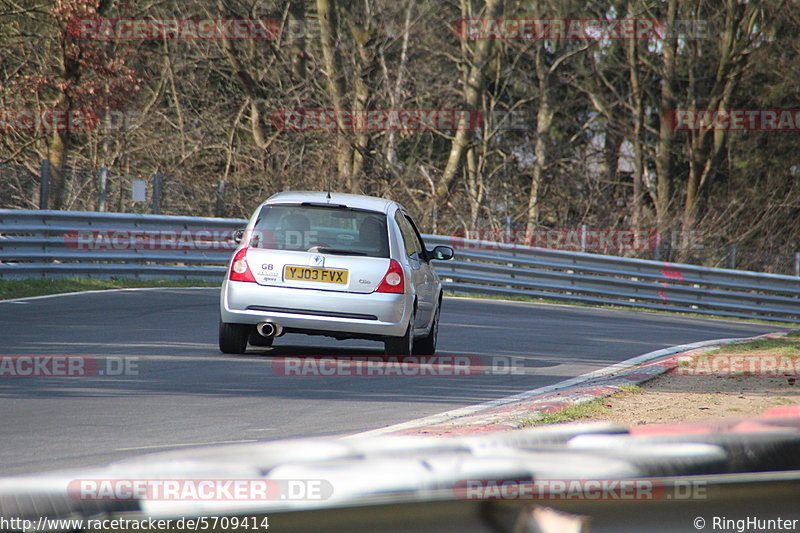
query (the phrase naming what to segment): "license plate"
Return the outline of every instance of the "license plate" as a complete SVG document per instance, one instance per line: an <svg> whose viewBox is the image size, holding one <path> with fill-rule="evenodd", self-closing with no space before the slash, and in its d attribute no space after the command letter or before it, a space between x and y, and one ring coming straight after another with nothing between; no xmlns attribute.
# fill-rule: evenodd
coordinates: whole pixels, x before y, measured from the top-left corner
<svg viewBox="0 0 800 533"><path fill-rule="evenodd" d="M284 271L284 280L296 280L343 284L347 284L348 278L348 270L342 270L294 266L285 266Z"/></svg>

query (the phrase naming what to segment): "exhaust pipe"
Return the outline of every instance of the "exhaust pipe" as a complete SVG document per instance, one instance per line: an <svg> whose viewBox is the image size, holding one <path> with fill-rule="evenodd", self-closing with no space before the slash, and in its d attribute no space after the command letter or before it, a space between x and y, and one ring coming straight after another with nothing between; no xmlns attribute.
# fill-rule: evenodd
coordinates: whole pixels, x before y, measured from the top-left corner
<svg viewBox="0 0 800 533"><path fill-rule="evenodd" d="M282 335L282 327L274 322L266 321L258 324L256 328L259 334L264 337L277 337Z"/></svg>

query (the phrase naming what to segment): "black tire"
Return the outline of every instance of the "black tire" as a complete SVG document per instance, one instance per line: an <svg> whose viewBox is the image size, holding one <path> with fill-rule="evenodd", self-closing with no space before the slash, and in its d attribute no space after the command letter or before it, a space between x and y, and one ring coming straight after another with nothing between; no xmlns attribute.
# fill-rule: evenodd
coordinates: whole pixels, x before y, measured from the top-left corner
<svg viewBox="0 0 800 533"><path fill-rule="evenodd" d="M413 327L415 316L416 315L412 313L407 330L403 337L386 337L384 341L385 355L411 355L413 351Z"/></svg>
<svg viewBox="0 0 800 533"><path fill-rule="evenodd" d="M691 435L672 435L645 437L636 437L646 443L666 443L687 442L717 445L727 453L727 459L725 467L716 471L722 473L761 472L765 471L796 470L800 467L800 435L793 433L786 433L777 427L776 430L756 433L719 433ZM676 469L672 470L662 469L658 475L684 475L684 471Z"/></svg>
<svg viewBox="0 0 800 533"><path fill-rule="evenodd" d="M219 348L223 353L230 354L242 354L246 352L247 343L249 334L249 328L246 324L225 323L220 320L219 327Z"/></svg>
<svg viewBox="0 0 800 533"><path fill-rule="evenodd" d="M416 355L434 355L436 350L439 324L439 319L441 307L441 303L438 304L434 315L430 330L426 336L416 341L413 346L413 353Z"/></svg>
<svg viewBox="0 0 800 533"><path fill-rule="evenodd" d="M272 347L273 343L275 337L264 337L254 330L249 335L248 341L250 345L260 347Z"/></svg>

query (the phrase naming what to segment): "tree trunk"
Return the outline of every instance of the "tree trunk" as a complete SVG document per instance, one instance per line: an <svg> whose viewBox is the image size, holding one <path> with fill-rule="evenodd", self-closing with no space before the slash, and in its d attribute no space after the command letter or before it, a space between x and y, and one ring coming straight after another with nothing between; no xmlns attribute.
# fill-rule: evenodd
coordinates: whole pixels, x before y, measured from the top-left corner
<svg viewBox="0 0 800 533"><path fill-rule="evenodd" d="M751 33L757 21L757 10L749 6L743 7L729 0L726 7L725 27L720 44L719 62L713 86L709 94L697 95L695 90L691 91L697 102L698 98L706 103L705 108L720 111L728 110L746 63L746 56L750 43L743 42L751 38ZM690 131L688 178L682 216L682 256L685 257L691 242L691 236L698 221L701 197L704 190L715 173L728 136L726 130L722 129Z"/></svg>
<svg viewBox="0 0 800 533"><path fill-rule="evenodd" d="M467 149L465 158L466 164L465 170L467 178L468 199L470 208L470 224L476 229L478 216L483 194L483 182L479 165L479 158L475 146Z"/></svg>
<svg viewBox="0 0 800 533"><path fill-rule="evenodd" d="M669 229L670 221L670 207L673 175L671 162L674 134L671 123L666 118L666 114L674 109L675 103L674 87L676 72L676 55L677 39L667 39L662 41L664 49L663 54L663 69L661 83L660 109L661 113L659 136L656 148L656 208L657 228L659 232L664 233ZM674 28L677 12L677 0L669 0L667 15L666 28Z"/></svg>
<svg viewBox="0 0 800 533"><path fill-rule="evenodd" d="M48 151L48 158L50 161L50 180L48 201L49 205L44 207L49 209L58 210L62 209L65 203L66 185L66 170L65 166L70 138L69 132L60 130L56 130L52 132L51 141Z"/></svg>
<svg viewBox="0 0 800 533"><path fill-rule="evenodd" d="M336 137L336 158L339 183L350 185L353 167L353 150L344 130L344 123L339 113L344 111L343 105L345 92L336 52L336 45L337 19L335 1L329 0L316 0L320 31L320 39L323 56L323 64L327 81L329 98L336 114L338 130Z"/></svg>
<svg viewBox="0 0 800 533"><path fill-rule="evenodd" d="M490 38L477 41L471 64L468 57L461 57L464 63L470 63L464 93L464 101L466 108L472 111L477 110L480 104L484 80L484 70L489 60L493 42ZM438 204L446 198L454 181L465 150L472 140L472 132L469 124L463 123L467 118L462 116L459 126L452 143L445 169L436 188L435 200ZM490 19L496 19L502 10L503 0L485 0L485 8L484 17ZM463 51L469 48L463 46Z"/></svg>
<svg viewBox="0 0 800 533"><path fill-rule="evenodd" d="M627 56L629 69L630 89L632 102L633 130L630 140L633 148L633 187L632 204L630 208L632 228L641 229L642 222L644 162L642 131L644 116L643 96L639 77L638 50L637 40L629 39L627 46Z"/></svg>
<svg viewBox="0 0 800 533"><path fill-rule="evenodd" d="M539 221L539 203L540 189L544 173L548 163L548 150L546 137L551 127L554 114L552 107L549 85L550 71L544 63L542 44L537 44L535 59L535 69L538 81L539 99L539 106L537 112L536 137L534 145L535 162L531 173L530 186L526 216L526 234L532 234Z"/></svg>
<svg viewBox="0 0 800 533"><path fill-rule="evenodd" d="M399 101L403 84L405 71L407 67L409 40L411 25L411 16L414 0L408 0L404 22L403 37L400 58L400 62L398 67L394 85L389 91L389 101L391 109L396 109ZM393 129L388 132L386 147L386 162L388 166L393 167L397 164L397 132ZM389 84L389 70L386 64L382 49L381 52L381 61L387 84Z"/></svg>
<svg viewBox="0 0 800 533"><path fill-rule="evenodd" d="M289 6L289 28L290 34L289 41L293 75L296 82L300 82L306 79L306 33L308 29L306 22L305 4L308 0L291 0Z"/></svg>
<svg viewBox="0 0 800 533"><path fill-rule="evenodd" d="M352 36L356 47L356 53L354 57L356 65L356 71L354 75L355 96L354 101L354 107L358 110L368 110L371 93L370 89L371 83L370 79L374 66L374 59L368 48L368 42L371 36L370 19L366 16L361 26L352 20L350 26ZM362 180L370 137L368 131L357 131L355 137L355 147L351 152L353 157L348 184L351 193L358 194L363 192Z"/></svg>

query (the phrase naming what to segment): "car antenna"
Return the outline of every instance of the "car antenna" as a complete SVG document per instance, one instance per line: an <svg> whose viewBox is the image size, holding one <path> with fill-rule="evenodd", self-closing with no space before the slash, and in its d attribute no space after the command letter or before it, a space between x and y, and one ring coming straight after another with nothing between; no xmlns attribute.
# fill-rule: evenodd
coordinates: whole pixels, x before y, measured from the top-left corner
<svg viewBox="0 0 800 533"><path fill-rule="evenodd" d="M327 194L326 197L329 202L331 199L331 194L330 179L328 182Z"/></svg>

